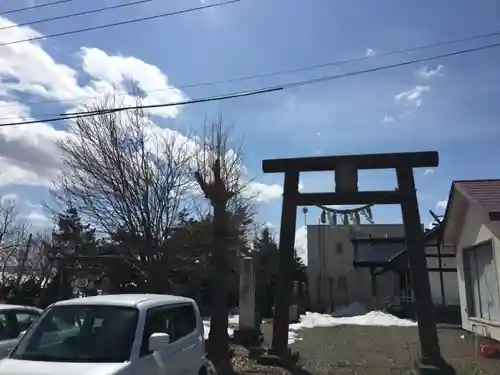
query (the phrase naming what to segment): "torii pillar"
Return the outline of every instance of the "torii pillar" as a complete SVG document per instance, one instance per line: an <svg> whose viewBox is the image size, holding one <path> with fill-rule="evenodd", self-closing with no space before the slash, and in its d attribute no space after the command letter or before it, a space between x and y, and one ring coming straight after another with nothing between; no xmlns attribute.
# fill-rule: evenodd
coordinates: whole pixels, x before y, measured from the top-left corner
<svg viewBox="0 0 500 375"><path fill-rule="evenodd" d="M453 368L447 364L441 355L425 255L425 247L423 233L421 226L413 172L413 168L426 167L438 167L438 152L405 153L355 155L278 159L263 160L263 173L284 173L284 184L279 246L280 258L276 288L272 346L274 354L285 358L288 354L289 309L292 290L293 255L296 226L297 206L314 205L387 204L397 204L401 206L407 248L417 316L420 347L420 357L417 363L417 368L421 374L454 374ZM396 169L398 188L390 191L359 191L357 186L358 170ZM315 171L333 171L335 175L335 192L317 193L302 193L298 192L300 172L312 172Z"/></svg>

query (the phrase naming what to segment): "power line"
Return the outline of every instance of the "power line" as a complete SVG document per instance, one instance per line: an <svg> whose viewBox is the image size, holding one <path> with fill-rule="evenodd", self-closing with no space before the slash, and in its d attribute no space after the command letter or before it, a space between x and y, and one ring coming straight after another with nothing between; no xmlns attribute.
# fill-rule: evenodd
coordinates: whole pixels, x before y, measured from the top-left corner
<svg viewBox="0 0 500 375"><path fill-rule="evenodd" d="M26 26L58 20L64 19L96 13L111 10L132 6L153 1L154 0L139 0L141 1L136 1L128 3L111 6L103 7L85 11L58 16L21 23L8 26L0 28L0 30L4 30L17 27L21 27Z"/></svg>
<svg viewBox="0 0 500 375"><path fill-rule="evenodd" d="M406 66L434 60L495 48L500 46L500 42L443 54L386 65L363 70L359 70L336 75L325 76L320 78L304 80L277 86L272 86L250 91L240 92L225 95L201 98L180 102L160 104L135 106L116 108L112 108L101 110L71 113L52 118L8 123L0 124L0 127L7 126L23 125L44 122L53 122L112 113L136 109L148 109L200 103L205 102L217 101L262 94L283 90L289 88L297 87L312 84L349 77Z"/></svg>
<svg viewBox="0 0 500 375"><path fill-rule="evenodd" d="M184 9L182 10L166 13L145 17L136 18L134 19L101 25L90 27L77 29L68 31L33 37L25 39L12 41L0 44L1 47L17 44L25 42L30 42L45 39L81 33L89 31L97 30L119 26L152 20L191 12L228 5L242 0L228 0L228 1L196 7ZM68 2L72 0L64 0Z"/></svg>
<svg viewBox="0 0 500 375"><path fill-rule="evenodd" d="M188 88L228 83L275 76L294 73L322 68L348 64L368 60L375 58L401 54L437 47L454 44L496 36L500 36L500 31L495 32L446 41L413 47L390 51L370 56L364 56L356 58L341 60L291 69L259 74L244 76L233 79L213 81L209 81L200 83L182 86L178 88Z"/></svg>
<svg viewBox="0 0 500 375"><path fill-rule="evenodd" d="M395 55L449 45L496 36L500 36L500 31L494 32L439 42L412 47L394 50L377 54L373 56L364 56L356 58L341 60L319 64L265 73L250 75L227 79L207 81L197 83L175 86L179 89L183 89L239 82L250 80L294 73L347 64L383 57ZM77 97L68 99L52 100L41 100L27 103L31 105L36 105L60 103L98 98L95 96L89 96L87 97ZM159 92L169 90L164 88L157 88L159 89L146 90L145 93ZM5 104L0 106L1 107L15 106L13 104ZM117 95L128 95L125 92Z"/></svg>
<svg viewBox="0 0 500 375"><path fill-rule="evenodd" d="M29 10L45 7L66 3L73 1L74 0L57 0L59 1L55 1L31 6L14 9L1 12L0 11L0 16L15 13L24 11Z"/></svg>
<svg viewBox="0 0 500 375"><path fill-rule="evenodd" d="M241 92L225 95L201 98L179 102L162 104L142 106L127 107L108 109L100 111L90 111L86 113L78 114L71 114L55 117L50 119L36 120L31 120L27 121L3 124L0 124L0 127L31 124L43 122L52 122L95 116L101 114L115 113L116 112L142 108L154 108L175 106L201 103L208 102L225 100L256 95L283 90L280 86L273 88L269 88L245 92Z"/></svg>
<svg viewBox="0 0 500 375"><path fill-rule="evenodd" d="M410 60L398 63L371 68L363 70L358 70L335 75L325 76L319 78L303 80L286 84L257 89L258 93L267 93L267 92L308 85L332 80L367 74L379 71L387 70L414 64L445 58L456 56L493 48L500 46L500 42L486 45L433 56L418 59ZM114 109L110 109L91 111L77 112L66 114L61 114L61 116L74 116L92 114L109 113L140 108L145 109L176 105L176 104L169 103L167 104L163 104L139 106L125 107Z"/></svg>

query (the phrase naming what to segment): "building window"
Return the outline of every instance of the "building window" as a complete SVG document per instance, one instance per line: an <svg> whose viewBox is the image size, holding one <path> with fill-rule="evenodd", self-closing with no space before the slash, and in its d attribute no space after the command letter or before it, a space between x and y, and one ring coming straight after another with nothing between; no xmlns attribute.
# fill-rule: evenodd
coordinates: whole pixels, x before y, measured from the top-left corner
<svg viewBox="0 0 500 375"><path fill-rule="evenodd" d="M342 254L343 250L343 244L341 242L337 242L336 245L336 253L338 254Z"/></svg>
<svg viewBox="0 0 500 375"><path fill-rule="evenodd" d="M496 321L500 321L500 298L497 271L493 253L492 242L488 241L467 249L464 249L463 256L467 297L467 307L469 316Z"/></svg>

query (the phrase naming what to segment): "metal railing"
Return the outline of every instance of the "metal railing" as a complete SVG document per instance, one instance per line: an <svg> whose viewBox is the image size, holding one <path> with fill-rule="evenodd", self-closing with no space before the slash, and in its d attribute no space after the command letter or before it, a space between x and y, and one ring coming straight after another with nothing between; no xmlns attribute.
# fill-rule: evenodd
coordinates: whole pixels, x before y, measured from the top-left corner
<svg viewBox="0 0 500 375"><path fill-rule="evenodd" d="M403 296L393 295L386 297L383 301L383 305L384 307L395 306L404 305L408 305L413 303L413 297L411 296Z"/></svg>

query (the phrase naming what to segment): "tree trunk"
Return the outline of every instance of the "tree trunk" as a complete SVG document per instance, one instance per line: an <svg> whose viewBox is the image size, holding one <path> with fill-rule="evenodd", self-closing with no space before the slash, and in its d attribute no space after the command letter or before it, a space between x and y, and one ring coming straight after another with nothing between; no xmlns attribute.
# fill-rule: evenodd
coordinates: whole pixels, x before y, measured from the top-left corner
<svg viewBox="0 0 500 375"><path fill-rule="evenodd" d="M232 373L229 354L228 325L228 316L229 312L228 305L229 268L228 258L227 217L226 206L225 202L215 202L214 207L214 217L213 221L214 233L213 241L214 245L214 252L212 258L212 274L213 282L212 286L211 311L211 326L209 334L208 349L208 355L215 367L218 375L222 375Z"/></svg>

